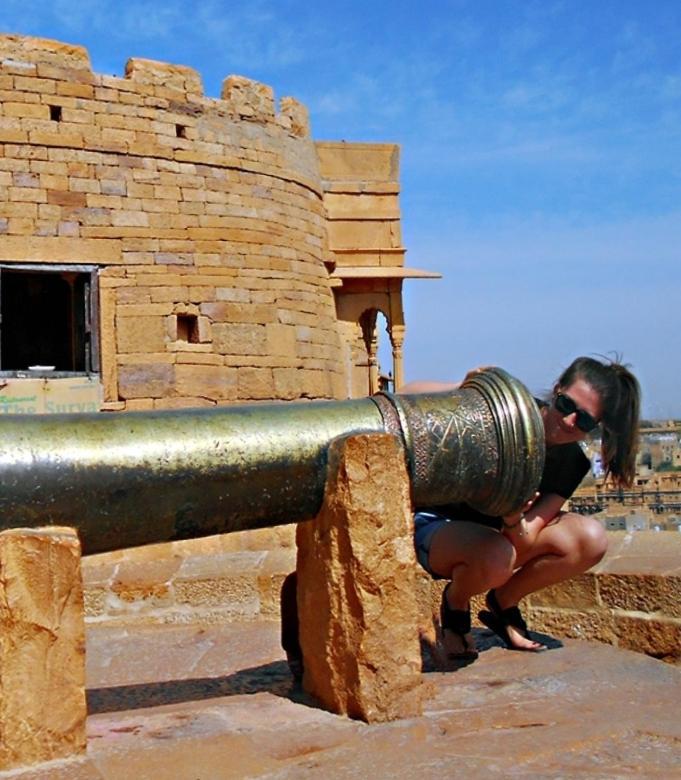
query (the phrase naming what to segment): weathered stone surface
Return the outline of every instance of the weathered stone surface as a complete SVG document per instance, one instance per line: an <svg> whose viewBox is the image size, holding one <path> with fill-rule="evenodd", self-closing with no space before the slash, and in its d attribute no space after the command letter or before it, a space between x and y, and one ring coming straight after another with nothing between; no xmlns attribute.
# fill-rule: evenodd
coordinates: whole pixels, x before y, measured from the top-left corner
<svg viewBox="0 0 681 780"><path fill-rule="evenodd" d="M131 58L126 62L125 74L126 78L142 83L162 86L199 95L203 95L203 90L201 78L197 71L186 66L172 64L141 58Z"/></svg>
<svg viewBox="0 0 681 780"><path fill-rule="evenodd" d="M533 630L542 632L553 636L586 639L593 639L612 644L617 644L613 613L608 610L583 610L543 608L534 608L530 607L525 610L529 627Z"/></svg>
<svg viewBox="0 0 681 780"><path fill-rule="evenodd" d="M276 778L280 780L362 778L377 780L426 780L456 777L510 778L676 778L681 760L681 727L678 710L681 671L639 654L587 642L567 640L564 648L536 655L507 652L495 646L483 651L477 662L451 674L427 674L428 700L423 717L369 725L323 712L293 687L279 647L277 623L260 621L201 626L138 626L133 629L98 625L88 629L89 747L86 756L33 768L21 775L22 780L90 780L94 778Z"/></svg>
<svg viewBox="0 0 681 780"><path fill-rule="evenodd" d="M47 64L61 68L90 69L90 61L88 52L84 47L36 37L2 34L0 38L0 59L14 60L22 63Z"/></svg>
<svg viewBox="0 0 681 780"><path fill-rule="evenodd" d="M221 582L225 577L257 579L260 602L259 614L276 616L279 610L278 595L282 578L295 568L294 536L295 526L290 525L131 549L84 558L84 569L88 615L118 619L124 616L164 622L186 620L190 608L194 619L202 619L204 607L200 590L180 588L183 594L182 606L177 601L173 582L169 585L172 598L165 604L158 603L158 594L167 594L168 584L164 572L169 560L216 559L210 578ZM681 655L676 654L678 618L674 613L678 606L675 575L640 574L603 574L596 569L571 582L545 589L524 600L521 606L532 629L559 637L587 638L627 647L672 663L681 663ZM435 624L438 619L442 582L434 581L415 563L419 633L430 658L437 649ZM241 551L266 551L265 560L255 559L252 570L244 569L243 561L223 555ZM126 561L135 573L146 566L146 583L131 582L132 587L121 590L120 579L128 581ZM484 607L484 594L471 600L473 617ZM589 607L593 595L594 576L598 590L598 605ZM676 551L677 535L671 535L667 545ZM622 555L615 543L612 555ZM179 577L194 577L187 569ZM598 568L609 569L607 559Z"/></svg>
<svg viewBox="0 0 681 780"><path fill-rule="evenodd" d="M608 532L609 551L606 557L594 570L598 573L623 574L644 574L681 575L681 534L666 532Z"/></svg>
<svg viewBox="0 0 681 780"><path fill-rule="evenodd" d="M586 610L596 608L599 604L596 577L593 573L589 572L562 583L542 589L526 598L525 603L534 606L549 606L557 608L582 609Z"/></svg>
<svg viewBox="0 0 681 780"><path fill-rule="evenodd" d="M620 646L660 658L670 662L681 662L681 620L675 619L667 619L653 615L641 614L631 614L617 613L615 619L615 629Z"/></svg>
<svg viewBox="0 0 681 780"><path fill-rule="evenodd" d="M274 394L274 382L271 368L253 368L243 367L238 370L238 394L239 398L246 399L260 400L272 398Z"/></svg>
<svg viewBox="0 0 681 780"><path fill-rule="evenodd" d="M118 316L116 320L117 334L117 346L120 353L146 353L161 352L165 350L167 338L165 319L161 316Z"/></svg>
<svg viewBox="0 0 681 780"><path fill-rule="evenodd" d="M599 590L604 606L615 609L653 613L661 613L669 617L681 618L681 576L655 574L599 574L598 579Z"/></svg>
<svg viewBox="0 0 681 780"><path fill-rule="evenodd" d="M152 545L87 556L83 561L86 613L87 618L120 624L134 622L185 623L189 621L206 622L236 617L278 617L280 587L285 576L295 568L295 525Z"/></svg>
<svg viewBox="0 0 681 780"><path fill-rule="evenodd" d="M560 636L596 639L645 653L672 663L681 663L681 608L679 599L681 538L678 534L666 532L609 532L609 551L605 558L589 572L577 578L542 590L525 600L531 628Z"/></svg>
<svg viewBox="0 0 681 780"><path fill-rule="evenodd" d="M290 97L283 97L280 102L281 113L288 121L291 133L299 138L308 137L310 133L309 115L306 107L294 98Z"/></svg>
<svg viewBox="0 0 681 780"><path fill-rule="evenodd" d="M227 399L232 399L236 397L237 379L237 370L222 366L200 365L177 365L175 368L176 385L175 392L180 395L203 397L214 400Z"/></svg>
<svg viewBox="0 0 681 780"><path fill-rule="evenodd" d="M320 141L315 144L319 158L321 174L324 179L359 181L368 178L375 182L395 182L399 163L399 148L393 144L348 144L344 142Z"/></svg>
<svg viewBox="0 0 681 780"><path fill-rule="evenodd" d="M171 364L141 364L125 365L120 367L118 377L120 397L124 399L148 398L158 398L169 394L174 386L174 368Z"/></svg>
<svg viewBox="0 0 681 780"><path fill-rule="evenodd" d="M274 368L273 372L275 392L278 397L284 399L293 399L297 397L300 391L301 384L300 377L300 369L294 368Z"/></svg>
<svg viewBox="0 0 681 780"><path fill-rule="evenodd" d="M76 534L72 529L52 527L40 529L16 529L0 533L0 709L0 769L49 760L85 751L85 721L86 717L83 600L80 572L80 545Z"/></svg>
<svg viewBox="0 0 681 780"><path fill-rule="evenodd" d="M274 117L274 99L272 87L242 76L232 75L223 81L222 95L223 99L231 102L234 106L236 113L243 118L261 121L266 121Z"/></svg>
<svg viewBox="0 0 681 780"><path fill-rule="evenodd" d="M296 330L293 326L281 324L266 324L266 340L268 353L274 356L291 356L295 355L296 349Z"/></svg>
<svg viewBox="0 0 681 780"><path fill-rule="evenodd" d="M301 644L305 667L303 686L329 710L374 722L416 715L421 711L420 652L418 640L411 513L408 478L401 444L391 435L359 435L336 441L330 449L330 465L323 508L315 521L298 525L298 604Z"/></svg>
<svg viewBox="0 0 681 780"><path fill-rule="evenodd" d="M264 324L272 321L274 317L274 311L271 306L254 304L246 306L239 302L219 301L201 304L200 311L207 316L213 322L246 323Z"/></svg>
<svg viewBox="0 0 681 780"><path fill-rule="evenodd" d="M212 326L213 342L216 349L220 352L227 355L266 355L267 351L265 327L261 325L245 324L227 324L219 323Z"/></svg>

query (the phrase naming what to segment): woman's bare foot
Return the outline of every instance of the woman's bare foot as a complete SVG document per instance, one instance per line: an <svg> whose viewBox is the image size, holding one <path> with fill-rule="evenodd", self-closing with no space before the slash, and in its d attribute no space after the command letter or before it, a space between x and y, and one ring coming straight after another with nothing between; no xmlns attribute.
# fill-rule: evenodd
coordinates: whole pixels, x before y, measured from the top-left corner
<svg viewBox="0 0 681 780"><path fill-rule="evenodd" d="M479 612L479 619L503 640L509 649L533 652L538 652L548 649L545 645L531 639L528 634L527 626L517 605L510 605L502 606L494 590L490 590L485 598L488 610Z"/></svg>
<svg viewBox="0 0 681 780"><path fill-rule="evenodd" d="M517 650L532 651L536 652L546 649L546 646L524 635L512 625L507 625L506 630L510 643L511 648Z"/></svg>

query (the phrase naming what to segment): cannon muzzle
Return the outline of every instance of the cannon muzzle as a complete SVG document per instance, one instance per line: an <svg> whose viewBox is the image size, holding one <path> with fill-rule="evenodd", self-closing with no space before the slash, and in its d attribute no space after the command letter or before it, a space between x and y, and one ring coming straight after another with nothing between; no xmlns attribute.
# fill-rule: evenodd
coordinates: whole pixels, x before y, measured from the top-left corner
<svg viewBox="0 0 681 780"><path fill-rule="evenodd" d="M384 394L358 400L281 403L196 410L6 417L0 421L0 528L66 525L77 527L85 553L269 526L314 518L323 500L329 443L335 438L361 432L388 432L399 436L404 443L415 506L465 502L488 514L507 514L522 507L539 485L544 459L543 425L535 402L524 386L501 369L487 369L451 392L405 396Z"/></svg>

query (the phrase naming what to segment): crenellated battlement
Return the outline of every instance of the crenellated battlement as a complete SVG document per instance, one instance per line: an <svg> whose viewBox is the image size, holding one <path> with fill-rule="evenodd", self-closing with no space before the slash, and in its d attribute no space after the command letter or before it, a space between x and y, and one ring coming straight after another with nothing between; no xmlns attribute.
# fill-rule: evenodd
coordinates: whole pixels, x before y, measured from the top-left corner
<svg viewBox="0 0 681 780"><path fill-rule="evenodd" d="M53 40L20 35L4 34L0 36L0 56L3 60L8 59L23 67L42 65L48 65L67 69L71 68L91 71L89 54L86 48L78 45L68 44Z"/></svg>
<svg viewBox="0 0 681 780"><path fill-rule="evenodd" d="M292 97L284 97L276 110L273 90L268 86L244 77L231 75L224 80L220 98L205 97L200 73L189 67L133 57L126 63L124 78L92 73L89 55L86 48L50 40L16 35L0 35L0 142L89 149L150 157L168 157L181 161L213 163L279 175L280 160L265 151L271 140L310 139L307 109ZM252 130L242 134L237 131L241 123L262 128L265 138L254 138ZM300 181L318 192L313 181Z"/></svg>

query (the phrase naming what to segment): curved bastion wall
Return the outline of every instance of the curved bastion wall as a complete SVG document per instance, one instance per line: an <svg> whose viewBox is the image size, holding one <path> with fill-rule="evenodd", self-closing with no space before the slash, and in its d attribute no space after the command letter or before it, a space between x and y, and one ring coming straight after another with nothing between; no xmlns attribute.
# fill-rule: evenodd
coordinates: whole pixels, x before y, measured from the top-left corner
<svg viewBox="0 0 681 780"><path fill-rule="evenodd" d="M40 39L0 35L0 263L3 269L87 269L98 292L92 312L98 332L90 357L103 385L104 408L123 409L207 405L275 398L338 398L347 396L347 377L328 269L328 238L318 159L309 131L306 108L292 98L282 98L277 110L270 87L236 75L225 78L220 99L204 97L200 75L190 68L140 59L129 59L124 78L94 74L85 48Z"/></svg>

